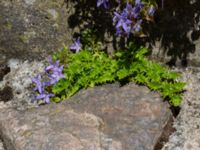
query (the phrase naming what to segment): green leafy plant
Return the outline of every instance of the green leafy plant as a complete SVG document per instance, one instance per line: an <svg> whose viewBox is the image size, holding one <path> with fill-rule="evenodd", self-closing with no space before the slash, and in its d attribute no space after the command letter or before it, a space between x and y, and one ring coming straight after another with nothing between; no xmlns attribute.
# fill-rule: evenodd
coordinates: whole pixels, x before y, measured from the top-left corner
<svg viewBox="0 0 200 150"><path fill-rule="evenodd" d="M103 46L101 42L99 40L96 35L97 33L98 32L94 29L87 29L81 32L81 41L83 42L81 42L83 46L83 49L86 49L92 51L97 51L101 50Z"/></svg>
<svg viewBox="0 0 200 150"><path fill-rule="evenodd" d="M56 96L53 100L59 101L63 99L71 96L77 92L79 90L83 88L92 87L95 85L101 84L109 82L115 81L115 75L117 68L117 61L111 58L103 52L96 52L85 50L83 50L78 53L73 53L69 51L69 50L65 48L64 50L60 51L55 55L54 54L54 59L60 59L60 55L63 59L62 54L67 51L67 52L71 54L64 58L67 60L61 60L64 62L68 62L67 66L64 70L64 75L65 73L66 78L61 80L57 84L53 86L52 90L53 92Z"/></svg>
<svg viewBox="0 0 200 150"><path fill-rule="evenodd" d="M126 49L116 52L113 57L109 56L103 52L83 50L78 53L73 53L69 51L66 47L62 50L58 51L54 56L54 60L58 60L65 65L64 72L66 78L62 79L56 84L52 87L52 91L56 96L52 99L57 102L58 102L73 95L78 91L83 88L92 87L96 85L117 81L124 82L129 82L133 81L139 84L146 85L152 90L159 91L165 99L168 99L171 105L176 106L180 105L181 101L181 93L185 84L177 80L180 75L175 72L170 71L168 68L164 67L157 63L149 60L145 58L145 54L149 51L145 48L141 48L131 43Z"/></svg>
<svg viewBox="0 0 200 150"><path fill-rule="evenodd" d="M185 83L179 81L178 78L181 76L178 73L171 71L166 67L162 66L159 64L153 61L148 60L145 56L145 54L149 51L145 48L137 48L132 44L131 44L126 52L121 52L116 55L120 56L118 57L120 64L119 66L121 67L117 74L119 79L122 79L128 76L128 80L136 82L136 83L145 85L150 88L150 89L155 91L159 91L164 98L168 100L169 100L170 104L174 106L178 106L181 104L181 100L182 100L181 94L185 85ZM129 58L130 59L125 59L125 58Z"/></svg>

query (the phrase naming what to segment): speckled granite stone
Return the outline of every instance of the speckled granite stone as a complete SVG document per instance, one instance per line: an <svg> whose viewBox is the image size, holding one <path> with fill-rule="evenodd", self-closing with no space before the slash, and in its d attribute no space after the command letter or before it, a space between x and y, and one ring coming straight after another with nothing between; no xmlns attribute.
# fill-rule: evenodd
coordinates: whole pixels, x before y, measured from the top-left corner
<svg viewBox="0 0 200 150"><path fill-rule="evenodd" d="M119 84L115 83L82 90L70 99L59 104L52 104L21 111L11 108L4 108L0 109L0 134L8 150L56 150L54 149L62 150L66 149L75 150L137 150L152 150L156 143L161 133L171 114L167 104L163 102L159 94L151 91L147 88L143 86L138 86L133 83L120 87Z"/></svg>
<svg viewBox="0 0 200 150"><path fill-rule="evenodd" d="M178 71L182 72L182 80L187 83L186 87L185 88L186 90L183 97L183 101L180 112L174 123L174 128L177 130L170 137L168 142L166 143L165 144L162 150L200 150L200 98L200 68L190 67L189 68L179 69L175 69Z"/></svg>

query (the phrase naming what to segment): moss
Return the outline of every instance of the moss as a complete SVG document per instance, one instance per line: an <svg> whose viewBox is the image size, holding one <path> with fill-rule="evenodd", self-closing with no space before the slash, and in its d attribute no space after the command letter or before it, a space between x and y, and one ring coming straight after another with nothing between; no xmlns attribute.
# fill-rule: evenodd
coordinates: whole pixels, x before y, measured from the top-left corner
<svg viewBox="0 0 200 150"><path fill-rule="evenodd" d="M31 32L24 32L24 35L19 36L19 39L24 43L29 43L29 40L34 37L35 37L35 34L37 34L33 31L29 31Z"/></svg>
<svg viewBox="0 0 200 150"><path fill-rule="evenodd" d="M30 130L27 130L23 132L22 136L29 137L34 133Z"/></svg>
<svg viewBox="0 0 200 150"><path fill-rule="evenodd" d="M13 27L14 26L10 23L8 23L4 25L4 29L11 30Z"/></svg>

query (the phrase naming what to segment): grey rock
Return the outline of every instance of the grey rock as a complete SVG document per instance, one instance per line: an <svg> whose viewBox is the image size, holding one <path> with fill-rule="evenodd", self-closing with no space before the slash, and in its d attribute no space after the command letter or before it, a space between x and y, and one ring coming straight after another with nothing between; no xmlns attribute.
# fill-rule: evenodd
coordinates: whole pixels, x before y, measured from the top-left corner
<svg viewBox="0 0 200 150"><path fill-rule="evenodd" d="M1 140L0 141L0 150L4 150L3 144Z"/></svg>
<svg viewBox="0 0 200 150"><path fill-rule="evenodd" d="M14 107L17 109L23 110L32 107L36 107L37 105L36 103L32 103L33 97L33 93L32 91L33 87L32 82L32 78L36 77L39 74L43 75L44 69L44 61L33 61L31 62L27 61L23 61L16 59L10 59L7 64L5 64L9 69L10 72L3 76L3 81L0 81L0 102L2 101L7 102L2 105L0 105L0 108L6 106L10 107ZM4 74L5 71L0 70L0 74L3 72L4 75L5 73Z"/></svg>
<svg viewBox="0 0 200 150"><path fill-rule="evenodd" d="M187 83L186 87L185 88L186 92L184 92L182 106L181 105L181 110L173 125L176 130L169 138L169 141L165 143L164 148L163 146L162 150L199 150L200 148L200 126L199 128L200 122L200 97L199 92L200 86L200 68L193 67L190 67L186 68L181 68L175 70L178 71L182 72L182 76L181 80Z"/></svg>
<svg viewBox="0 0 200 150"><path fill-rule="evenodd" d="M0 22L1 29L0 32L0 57L8 59L10 58L31 59L39 59L43 58L49 54L63 47L63 44L70 44L72 37L72 30L69 29L68 25L69 9L72 10L70 6L67 8L64 0L56 0L58 1L50 0L19 0L15 1L1 0L0 3L0 15L1 13Z"/></svg>
<svg viewBox="0 0 200 150"><path fill-rule="evenodd" d="M30 109L23 111L16 110L12 108L0 109L0 133L5 145L8 150L63 150L67 149L74 150L136 150L153 150L154 147L161 133L163 128L171 116L167 103L164 103L158 93L152 92L145 87L136 85L131 83L122 87L117 84L110 84L82 90L70 99L59 104L52 104Z"/></svg>

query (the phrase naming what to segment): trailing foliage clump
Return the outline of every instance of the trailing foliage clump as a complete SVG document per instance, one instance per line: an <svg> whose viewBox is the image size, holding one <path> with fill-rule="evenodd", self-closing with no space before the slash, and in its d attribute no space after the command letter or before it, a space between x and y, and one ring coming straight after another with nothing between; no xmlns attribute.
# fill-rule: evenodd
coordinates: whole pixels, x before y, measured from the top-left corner
<svg viewBox="0 0 200 150"><path fill-rule="evenodd" d="M165 99L168 99L171 105L176 106L180 105L181 101L181 93L185 84L185 83L178 81L179 74L168 69L155 62L148 60L145 56L147 49L142 47L138 47L134 44L130 44L126 49L116 52L112 57L103 52L97 51L93 51L83 50L77 53L70 52L66 47L62 50L58 51L54 56L54 60L60 60L60 63L65 65L63 71L65 75L65 78L61 79L58 83L52 86L53 87L48 89L55 94L53 101L58 102L67 98L73 95L78 91L83 88L92 87L96 85L117 81L122 82L129 82L133 81L139 84L146 85L152 90L159 91Z"/></svg>
<svg viewBox="0 0 200 150"><path fill-rule="evenodd" d="M55 101L59 101L63 99L63 98L67 98L71 96L77 92L79 90L83 88L92 87L98 84L102 84L108 82L112 82L116 80L115 75L115 74L117 70L117 61L113 59L112 59L103 52L96 52L85 50L83 50L77 53L73 53L71 52L66 48L63 49L56 54L54 55L54 59L62 59L61 63L66 63L67 61L67 64L65 64L64 73L66 77L66 78L59 81L52 89L53 93L56 94L57 97L54 98ZM62 54L64 54L68 53L64 59Z"/></svg>

